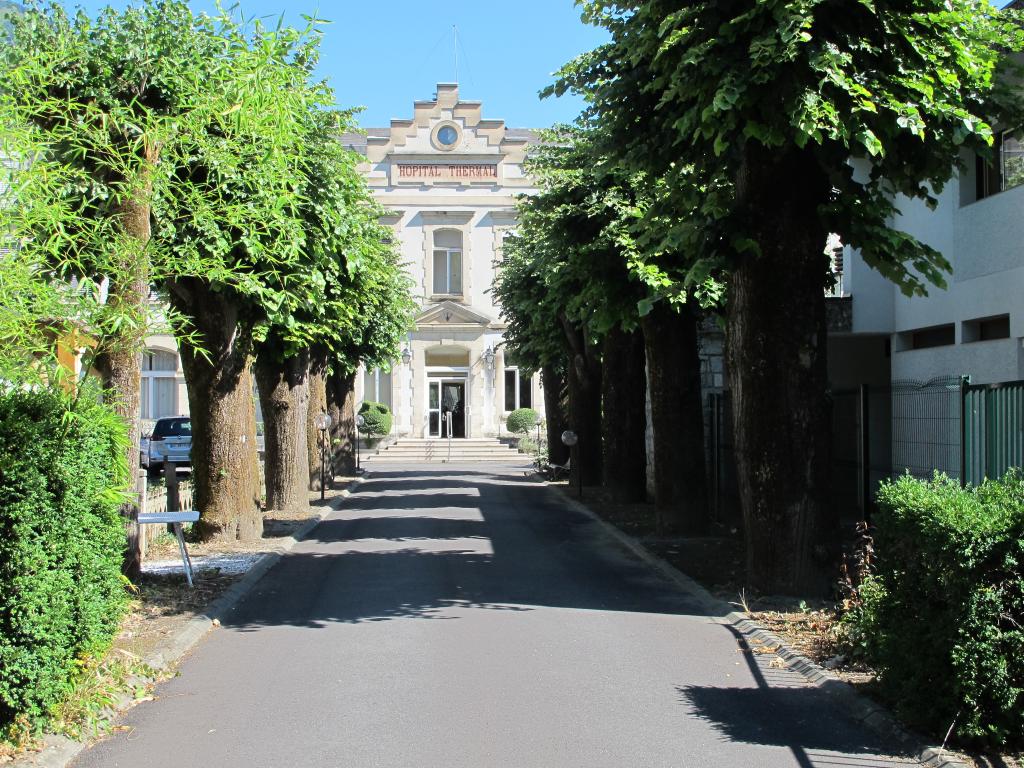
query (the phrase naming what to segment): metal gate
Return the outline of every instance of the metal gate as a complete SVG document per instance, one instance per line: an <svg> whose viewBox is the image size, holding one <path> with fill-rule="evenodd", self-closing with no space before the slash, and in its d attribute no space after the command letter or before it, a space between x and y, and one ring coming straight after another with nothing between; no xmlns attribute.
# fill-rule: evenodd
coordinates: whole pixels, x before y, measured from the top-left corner
<svg viewBox="0 0 1024 768"><path fill-rule="evenodd" d="M982 385L971 385L965 381L962 387L962 483L977 485L987 478L999 478L1010 468L1024 466L1024 381Z"/></svg>
<svg viewBox="0 0 1024 768"><path fill-rule="evenodd" d="M928 480L938 471L954 478L962 475L962 378L954 376L932 378L926 382L911 380L896 380L891 385L892 419L892 476L897 477L908 472L918 478Z"/></svg>

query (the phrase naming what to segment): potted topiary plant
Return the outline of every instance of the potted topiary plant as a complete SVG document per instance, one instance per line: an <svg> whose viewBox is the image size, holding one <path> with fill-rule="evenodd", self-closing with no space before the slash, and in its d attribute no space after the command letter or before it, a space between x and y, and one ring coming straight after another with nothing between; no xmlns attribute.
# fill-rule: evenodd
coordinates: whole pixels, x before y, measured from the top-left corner
<svg viewBox="0 0 1024 768"><path fill-rule="evenodd" d="M535 427L536 423L537 413L533 408L520 408L511 412L506 419L506 426L509 432L518 435L526 434Z"/></svg>
<svg viewBox="0 0 1024 768"><path fill-rule="evenodd" d="M371 401L364 401L359 411L364 420L363 425L360 429L360 435L363 439L367 448L375 448L386 435L390 434L392 425L392 414L390 408L382 403Z"/></svg>

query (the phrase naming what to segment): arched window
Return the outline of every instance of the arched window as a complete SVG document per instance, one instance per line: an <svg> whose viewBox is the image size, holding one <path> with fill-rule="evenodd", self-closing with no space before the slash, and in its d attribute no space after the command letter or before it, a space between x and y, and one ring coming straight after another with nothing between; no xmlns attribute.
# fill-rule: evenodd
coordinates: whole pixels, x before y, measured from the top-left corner
<svg viewBox="0 0 1024 768"><path fill-rule="evenodd" d="M177 391L177 373L178 357L175 353L156 349L147 349L142 356L141 407L141 419L155 419L178 414Z"/></svg>
<svg viewBox="0 0 1024 768"><path fill-rule="evenodd" d="M435 231L433 237L433 294L438 295L448 295L461 296L463 292L463 244L462 233L457 230L444 229Z"/></svg>

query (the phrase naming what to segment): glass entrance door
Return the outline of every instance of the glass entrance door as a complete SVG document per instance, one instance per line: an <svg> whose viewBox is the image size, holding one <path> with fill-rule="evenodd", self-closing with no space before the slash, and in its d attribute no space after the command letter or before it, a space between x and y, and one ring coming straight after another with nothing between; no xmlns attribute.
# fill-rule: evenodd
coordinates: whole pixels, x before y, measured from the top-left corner
<svg viewBox="0 0 1024 768"><path fill-rule="evenodd" d="M441 381L428 381L428 437L441 437L441 397L440 393L441 385Z"/></svg>
<svg viewBox="0 0 1024 768"><path fill-rule="evenodd" d="M466 381L432 380L428 383L427 408L427 437L447 438L449 434L449 424L452 438L466 438Z"/></svg>
<svg viewBox="0 0 1024 768"><path fill-rule="evenodd" d="M460 382L443 382L441 394L442 419L441 428L441 437L449 437L448 429L451 428L451 438L464 438L466 434L465 429L465 384Z"/></svg>

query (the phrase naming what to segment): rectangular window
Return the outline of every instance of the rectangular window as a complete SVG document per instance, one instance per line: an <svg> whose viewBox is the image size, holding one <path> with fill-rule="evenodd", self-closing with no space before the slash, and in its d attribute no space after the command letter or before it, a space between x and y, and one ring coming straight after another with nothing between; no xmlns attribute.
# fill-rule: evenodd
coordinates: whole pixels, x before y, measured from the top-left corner
<svg viewBox="0 0 1024 768"><path fill-rule="evenodd" d="M156 349L147 349L141 353L140 361L142 370L140 385L140 417L144 419L155 419L176 415L178 410L176 373L179 359L175 353Z"/></svg>
<svg viewBox="0 0 1024 768"><path fill-rule="evenodd" d="M1001 136L1000 157L1001 162L1002 188L1007 189L1024 183L1024 144L1022 140L1024 136L1024 130L1018 129L1011 131L1004 131Z"/></svg>
<svg viewBox="0 0 1024 768"><path fill-rule="evenodd" d="M955 327L952 323L947 325L938 326L916 330L911 332L911 349L923 349L951 345L955 344Z"/></svg>
<svg viewBox="0 0 1024 768"><path fill-rule="evenodd" d="M1018 128L997 133L994 137L993 150L995 158L993 163L978 157L976 164L976 196L978 200L1024 183L1024 129Z"/></svg>
<svg viewBox="0 0 1024 768"><path fill-rule="evenodd" d="M1010 338L1010 319L1008 314L964 321L962 332L962 339L965 343L1006 339Z"/></svg>
<svg viewBox="0 0 1024 768"><path fill-rule="evenodd" d="M532 408L532 377L519 376L519 408Z"/></svg>
<svg viewBox="0 0 1024 768"><path fill-rule="evenodd" d="M392 376L391 372L383 370L377 370L378 384L378 394L377 401L385 405L392 410Z"/></svg>
<svg viewBox="0 0 1024 768"><path fill-rule="evenodd" d="M161 418L167 416L171 416L176 414L176 380L172 378L163 377L153 379L154 389L154 400L153 402L154 408L151 418Z"/></svg>
<svg viewBox="0 0 1024 768"><path fill-rule="evenodd" d="M440 250L435 250L433 256L433 293L438 294L447 294L447 251Z"/></svg>
<svg viewBox="0 0 1024 768"><path fill-rule="evenodd" d="M517 368L505 368L505 390L504 397L505 411L509 412L521 408L532 408L532 378L521 374Z"/></svg>
<svg viewBox="0 0 1024 768"><path fill-rule="evenodd" d="M447 293L457 295L462 295L462 253L454 251L448 251L448 288Z"/></svg>
<svg viewBox="0 0 1024 768"><path fill-rule="evenodd" d="M433 255L433 293L443 295L462 295L462 252L457 250L434 250Z"/></svg>
<svg viewBox="0 0 1024 768"><path fill-rule="evenodd" d="M1004 316L985 320L979 322L979 340L984 341L1010 338L1010 322L1008 314Z"/></svg>
<svg viewBox="0 0 1024 768"><path fill-rule="evenodd" d="M392 402L391 373L381 369L373 369L364 372L364 387L363 400L381 403L391 408Z"/></svg>
<svg viewBox="0 0 1024 768"><path fill-rule="evenodd" d="M517 369L506 369L504 375L505 379L504 406L504 410L508 412L515 410L516 404Z"/></svg>

